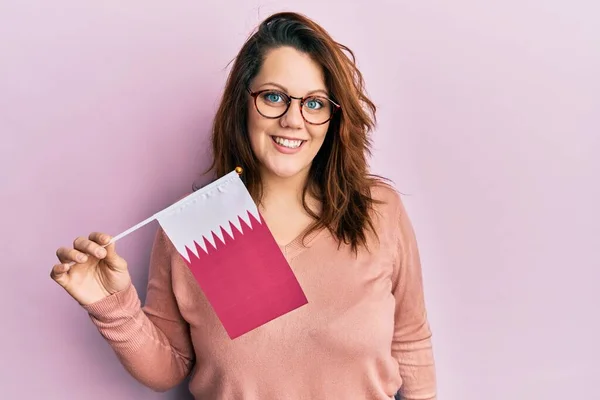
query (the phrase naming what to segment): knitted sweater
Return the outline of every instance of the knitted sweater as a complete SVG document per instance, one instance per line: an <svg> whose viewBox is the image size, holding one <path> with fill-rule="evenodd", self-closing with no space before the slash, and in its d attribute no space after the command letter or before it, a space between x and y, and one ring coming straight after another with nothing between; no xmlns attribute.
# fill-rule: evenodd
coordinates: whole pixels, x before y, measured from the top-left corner
<svg viewBox="0 0 600 400"><path fill-rule="evenodd" d="M426 316L420 259L413 229L398 193L388 186L381 185L374 188L373 196L385 203L376 206L374 216L377 238L370 234L368 249L360 248L357 256L346 244L339 245L326 228L316 232L303 241L301 236L281 248L308 299L308 304L278 318L234 340L230 339L187 266L160 227L152 249L146 300L143 308L134 285L85 307L92 320L132 376L154 390L163 391L176 386L191 374L189 388L196 400L390 400L399 389L406 400L436 400L436 379L430 329Z"/></svg>

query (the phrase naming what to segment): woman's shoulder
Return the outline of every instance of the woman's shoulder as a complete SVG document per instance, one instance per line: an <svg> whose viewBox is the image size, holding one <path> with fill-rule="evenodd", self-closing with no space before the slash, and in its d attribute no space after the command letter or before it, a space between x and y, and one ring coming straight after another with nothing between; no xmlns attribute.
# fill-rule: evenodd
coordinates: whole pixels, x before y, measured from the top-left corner
<svg viewBox="0 0 600 400"><path fill-rule="evenodd" d="M371 192L371 196L373 200L373 220L376 230L380 234L389 234L396 237L408 235L412 229L412 224L402 199L402 194L390 181L378 180L372 187Z"/></svg>
<svg viewBox="0 0 600 400"><path fill-rule="evenodd" d="M393 214L397 214L403 207L400 193L390 181L379 178L378 177L371 186L371 197L373 201L373 208L376 212L390 217Z"/></svg>

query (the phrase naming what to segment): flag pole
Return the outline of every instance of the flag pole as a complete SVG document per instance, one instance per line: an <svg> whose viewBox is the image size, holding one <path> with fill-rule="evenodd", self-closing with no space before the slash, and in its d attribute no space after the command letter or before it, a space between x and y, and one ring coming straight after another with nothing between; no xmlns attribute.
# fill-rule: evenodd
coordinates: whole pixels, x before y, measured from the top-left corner
<svg viewBox="0 0 600 400"><path fill-rule="evenodd" d="M118 240L137 230L156 219L159 213L157 213L152 216L131 227L115 236L110 240L108 244L102 246L105 247L115 242ZM235 167L235 172L239 175L243 174L243 169L240 165Z"/></svg>
<svg viewBox="0 0 600 400"><path fill-rule="evenodd" d="M160 213L159 212L131 227L111 238L110 242L101 247L106 247L112 244L133 232L137 230L151 222L155 220ZM239 175L243 174L243 169L240 165L235 167L235 172ZM73 266L76 262L70 262L68 266Z"/></svg>

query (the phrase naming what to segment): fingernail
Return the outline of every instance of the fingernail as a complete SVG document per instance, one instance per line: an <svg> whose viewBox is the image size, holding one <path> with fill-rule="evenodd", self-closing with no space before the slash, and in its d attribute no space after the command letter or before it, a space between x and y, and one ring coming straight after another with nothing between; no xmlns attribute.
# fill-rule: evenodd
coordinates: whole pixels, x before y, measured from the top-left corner
<svg viewBox="0 0 600 400"><path fill-rule="evenodd" d="M77 260L80 262L85 262L87 258L85 255L81 254L80 253L77 257Z"/></svg>
<svg viewBox="0 0 600 400"><path fill-rule="evenodd" d="M96 253L98 257L104 257L106 254L106 250L102 248L98 249Z"/></svg>

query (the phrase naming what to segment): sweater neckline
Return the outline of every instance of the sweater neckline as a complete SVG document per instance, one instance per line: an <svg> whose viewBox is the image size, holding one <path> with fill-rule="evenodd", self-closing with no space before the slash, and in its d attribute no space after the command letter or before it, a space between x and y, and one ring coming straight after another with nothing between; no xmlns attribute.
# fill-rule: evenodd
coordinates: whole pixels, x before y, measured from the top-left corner
<svg viewBox="0 0 600 400"><path fill-rule="evenodd" d="M305 232L300 233L297 237L287 244L279 246L286 256L290 259L292 259L296 257L311 246L316 240L318 238L328 230L324 227L323 227L316 230L305 236Z"/></svg>

